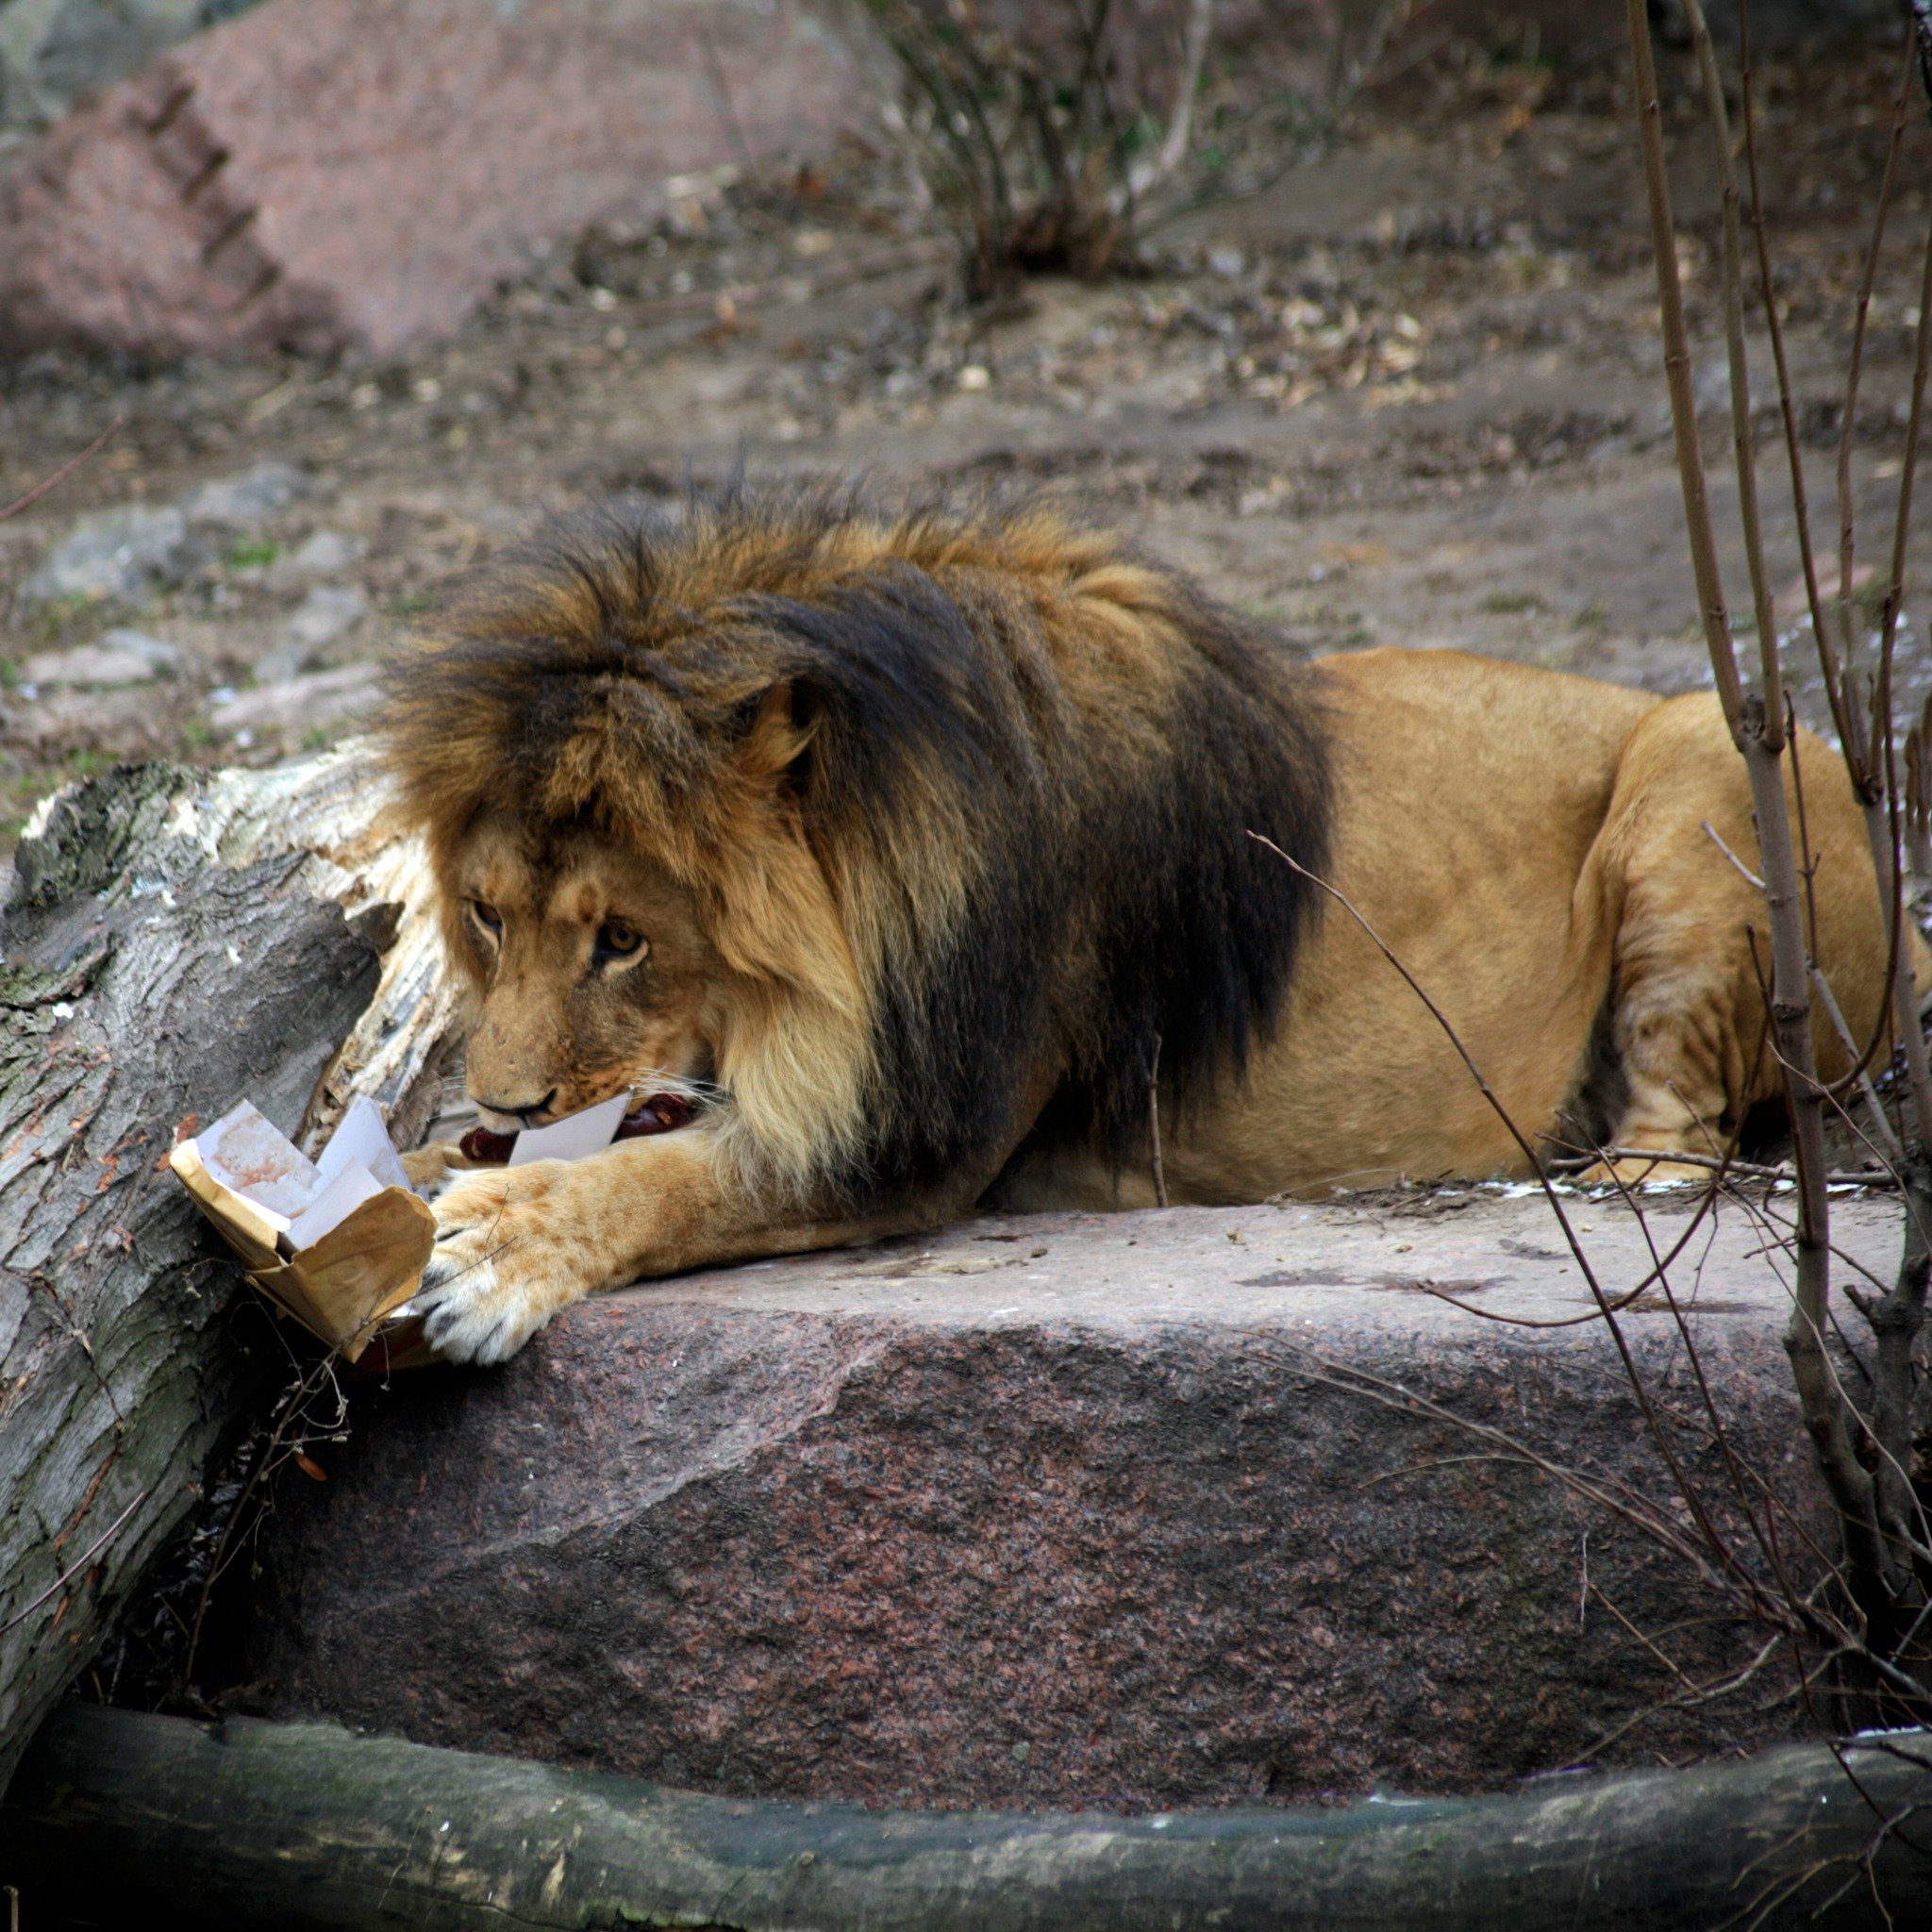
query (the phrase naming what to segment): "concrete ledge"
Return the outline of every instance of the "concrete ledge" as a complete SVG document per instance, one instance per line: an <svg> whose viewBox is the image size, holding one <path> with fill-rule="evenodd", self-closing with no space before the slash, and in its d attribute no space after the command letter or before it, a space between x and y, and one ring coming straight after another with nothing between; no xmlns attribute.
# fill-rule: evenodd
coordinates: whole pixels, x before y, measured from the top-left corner
<svg viewBox="0 0 1932 1932"><path fill-rule="evenodd" d="M1684 1565L1624 1523L1454 1424L1335 1384L1374 1375L1603 1479L1668 1502L1665 1480L1602 1324L1526 1330L1465 1313L1431 1291L1543 1322L1588 1314L1592 1304L1541 1203L1481 1195L1378 1210L1294 1207L974 1222L927 1241L777 1261L632 1290L575 1308L504 1371L403 1378L372 1399L321 1485L299 1483L261 1544L262 1570L225 1667L273 1715L327 1716L431 1742L612 1770L714 1792L924 1805L1159 1805L1475 1791L1573 1762L1654 1704L1676 1680L1604 1600L1694 1676L1740 1661L1756 1645ZM1672 1278L1734 1441L1824 1536L1825 1526L1779 1340L1785 1296L1748 1218L1729 1208L1698 1230ZM1732 1708L1662 1712L1624 1731L1607 1762L1650 1764L1804 1734L1770 1675ZM1719 1462L1698 1427L1678 1325L1654 1290L1623 1317L1627 1337L1708 1493L1722 1496ZM1576 1204L1607 1286L1628 1289L1650 1266L1642 1231L1611 1203ZM1836 1239L1888 1272L1896 1255L1895 1210L1858 1203L1839 1214ZM1687 1208L1652 1216L1660 1244L1683 1232Z"/></svg>

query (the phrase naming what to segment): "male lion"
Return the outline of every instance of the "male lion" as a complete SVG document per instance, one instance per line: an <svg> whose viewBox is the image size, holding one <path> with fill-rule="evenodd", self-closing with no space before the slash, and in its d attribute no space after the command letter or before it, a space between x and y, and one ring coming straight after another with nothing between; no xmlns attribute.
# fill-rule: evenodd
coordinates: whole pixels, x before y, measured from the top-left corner
<svg viewBox="0 0 1932 1932"><path fill-rule="evenodd" d="M492 1127L535 1126L618 1094L694 1098L690 1124L577 1160L455 1173L436 1204L439 1240L419 1300L446 1356L499 1361L571 1301L642 1276L932 1225L990 1198L1008 1208L1150 1206L1150 1090L1157 1086L1167 1191L1175 1202L1233 1203L1429 1176L1517 1174L1525 1159L1432 1017L1348 913L1249 835L1259 833L1346 896L1436 1000L1524 1134L1673 1153L1724 1150L1776 1078L1749 934L1765 924L1746 778L1711 696L1671 699L1457 653L1382 650L1294 667L1263 634L1179 576L1042 508L874 515L847 501L738 491L673 518L624 502L578 513L471 580L393 670L387 741L406 812L428 838L451 956L480 1000L467 1055L469 1091ZM1860 1046L1882 1029L1889 941L1863 824L1837 756L1807 737L1802 765L1821 966ZM1816 1046L1828 1077L1849 1070L1840 1034L1821 1017Z"/></svg>

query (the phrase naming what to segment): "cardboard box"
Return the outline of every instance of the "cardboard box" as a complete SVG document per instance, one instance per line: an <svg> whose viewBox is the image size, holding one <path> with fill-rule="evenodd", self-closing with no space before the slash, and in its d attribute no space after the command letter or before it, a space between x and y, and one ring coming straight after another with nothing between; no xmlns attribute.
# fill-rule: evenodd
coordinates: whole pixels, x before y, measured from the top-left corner
<svg viewBox="0 0 1932 1932"><path fill-rule="evenodd" d="M351 1362L381 1371L425 1365L439 1358L422 1339L421 1323L407 1311L435 1242L435 1215L407 1179L378 1108L358 1097L316 1162L311 1162L250 1104L245 1102L193 1138L181 1140L169 1157L172 1170L240 1259L254 1283L277 1307Z"/></svg>
<svg viewBox="0 0 1932 1932"><path fill-rule="evenodd" d="M326 1147L312 1163L247 1101L198 1134L178 1141L169 1165L261 1290L277 1307L351 1362L381 1374L440 1361L408 1307L434 1245L436 1222L429 1205L413 1191L376 1104L361 1096L352 1102ZM691 1105L679 1095L654 1094L633 1112L631 1095L622 1094L536 1130L489 1138L506 1146L510 1168L544 1159L587 1158L623 1138L673 1130L690 1119Z"/></svg>

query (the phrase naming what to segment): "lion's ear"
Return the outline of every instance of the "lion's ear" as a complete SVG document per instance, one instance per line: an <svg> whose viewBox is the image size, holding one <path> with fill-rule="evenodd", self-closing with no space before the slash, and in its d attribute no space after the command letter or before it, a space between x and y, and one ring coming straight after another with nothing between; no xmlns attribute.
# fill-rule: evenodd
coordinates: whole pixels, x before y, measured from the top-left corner
<svg viewBox="0 0 1932 1932"><path fill-rule="evenodd" d="M772 685L749 707L750 720L735 750L740 768L753 777L774 777L791 772L807 751L814 732L815 718L808 691L789 678Z"/></svg>

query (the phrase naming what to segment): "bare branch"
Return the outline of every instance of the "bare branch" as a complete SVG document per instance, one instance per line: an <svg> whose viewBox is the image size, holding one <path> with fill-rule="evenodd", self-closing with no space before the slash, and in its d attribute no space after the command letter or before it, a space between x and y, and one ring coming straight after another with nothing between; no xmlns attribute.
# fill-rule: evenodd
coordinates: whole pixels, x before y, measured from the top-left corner
<svg viewBox="0 0 1932 1932"><path fill-rule="evenodd" d="M1853 1564L1868 1596L1883 1593L1884 1557L1875 1533L1874 1482L1855 1455L1847 1420L1824 1347L1829 1318L1829 1247L1821 1089L1817 1080L1809 1029L1809 991L1795 856L1781 772L1784 731L1781 702L1774 713L1760 695L1744 698L1729 631L1700 451L1661 124L1660 101L1645 0L1625 0L1670 399L1689 539L1707 646L1721 703L1750 777L1773 942L1773 974L1769 1005L1786 1075L1802 1207L1795 1240L1798 1283L1787 1341L1807 1429L1840 1517ZM1706 96L1721 166L1735 196L1721 87L1711 96L1713 66L1707 66ZM1740 278L1733 198L1727 215L1725 263L1728 316ZM1748 415L1748 383L1739 334L1730 342L1734 411ZM1709 34L1699 0L1685 0L1692 33L1707 61ZM1767 678L1777 678L1774 633L1760 640Z"/></svg>
<svg viewBox="0 0 1932 1932"><path fill-rule="evenodd" d="M1839 658L1831 639L1818 581L1799 429L1782 325L1774 292L1757 159L1747 5L1740 5L1740 94L1751 199L1751 214L1763 307L1775 371L1781 420L1791 483L1795 527L1814 640L1835 727L1848 761L1853 762L1858 739L1847 708ZM1862 797L1867 784L1861 769L1854 762L1853 783Z"/></svg>
<svg viewBox="0 0 1932 1932"><path fill-rule="evenodd" d="M1641 142L1658 290L1665 367L1690 552L1707 648L1724 713L1735 739L1742 729L1743 694L1732 642L1712 531L1698 437L1689 347L1662 140L1660 102L1644 0L1626 0L1633 56Z"/></svg>
<svg viewBox="0 0 1932 1932"><path fill-rule="evenodd" d="M1840 438L1837 475L1840 519L1839 579L1837 604L1846 673L1850 675L1857 659L1857 636L1853 600L1855 550L1855 508L1851 478L1851 460L1864 348L1872 299L1907 112L1907 105L1915 61L1916 31L1908 23L1906 30L1904 56L1869 247L1857 298L1844 407Z"/></svg>
<svg viewBox="0 0 1932 1932"><path fill-rule="evenodd" d="M1759 647L1761 701L1765 710L1764 739L1768 750L1781 751L1785 733L1785 706L1779 663L1774 601L1763 553L1742 315L1743 306L1740 202L1725 100L1708 26L1699 0L1687 0L1687 12L1704 89L1721 189L1723 230L1723 279L1734 447L1740 517Z"/></svg>
<svg viewBox="0 0 1932 1932"><path fill-rule="evenodd" d="M1161 1043L1160 1036L1156 1034L1149 1077L1149 1115L1152 1179L1158 1207L1164 1209L1170 1205L1165 1181L1160 1135L1158 1095L1158 1071Z"/></svg>

